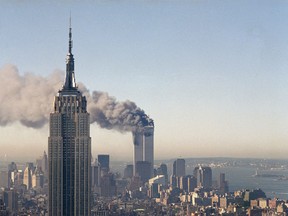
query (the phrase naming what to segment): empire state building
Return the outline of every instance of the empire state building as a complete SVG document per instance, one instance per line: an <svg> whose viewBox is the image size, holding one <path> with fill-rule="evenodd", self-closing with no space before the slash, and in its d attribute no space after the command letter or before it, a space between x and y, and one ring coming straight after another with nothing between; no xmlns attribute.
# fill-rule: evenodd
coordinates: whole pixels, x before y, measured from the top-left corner
<svg viewBox="0 0 288 216"><path fill-rule="evenodd" d="M49 183L49 207L48 211L50 216L90 216L90 184L91 146L90 129L89 114L87 111L87 103L86 99L78 89L75 81L74 66L74 58L72 52L72 31L70 23L69 34L69 48L66 60L66 75L65 82L62 88L55 97L54 102L54 109L50 116L50 131L48 141Z"/></svg>

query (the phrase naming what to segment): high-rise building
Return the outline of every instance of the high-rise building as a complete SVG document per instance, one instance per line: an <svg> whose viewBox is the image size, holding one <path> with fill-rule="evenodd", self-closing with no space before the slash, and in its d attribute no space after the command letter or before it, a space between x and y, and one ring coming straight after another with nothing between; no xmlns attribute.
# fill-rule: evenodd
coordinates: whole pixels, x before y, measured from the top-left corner
<svg viewBox="0 0 288 216"><path fill-rule="evenodd" d="M11 162L8 166L8 188L12 187L14 186L14 182L15 176L16 175L18 171L17 166L15 162Z"/></svg>
<svg viewBox="0 0 288 216"><path fill-rule="evenodd" d="M76 85L74 74L74 58L72 52L72 30L70 24L69 33L69 48L66 60L66 77L65 82L62 88L55 97L54 102L54 109L50 116L50 135L48 139L48 152L49 176L48 178L49 190L48 194L49 198L49 206L48 210L50 216L70 216L83 215L90 216L91 172L91 146L90 129L89 114L87 111L87 103L86 99L78 89Z"/></svg>
<svg viewBox="0 0 288 216"><path fill-rule="evenodd" d="M101 172L106 173L108 173L110 168L109 167L110 162L109 155L100 154L99 156L98 154L98 163L100 167Z"/></svg>
<svg viewBox="0 0 288 216"><path fill-rule="evenodd" d="M100 178L100 171L99 166L97 160L97 158L94 163L91 166L91 187L93 188L99 186Z"/></svg>
<svg viewBox="0 0 288 216"><path fill-rule="evenodd" d="M133 174L133 165L131 164L129 164L125 167L124 172L124 178L132 178Z"/></svg>
<svg viewBox="0 0 288 216"><path fill-rule="evenodd" d="M197 186L203 187L205 189L211 189L212 185L212 171L211 167L199 166L194 169L194 176L196 177L197 181Z"/></svg>
<svg viewBox="0 0 288 216"><path fill-rule="evenodd" d="M31 188L32 186L32 171L29 166L27 166L24 171L23 180L23 184L25 184L27 188L27 190Z"/></svg>
<svg viewBox="0 0 288 216"><path fill-rule="evenodd" d="M145 161L150 163L150 167L151 171L150 178L154 176L154 125L153 121L149 119L149 120L146 126L137 128L137 130L133 131L134 149L133 161L133 165L134 169L133 173L134 177L138 171L136 166L137 162L141 161Z"/></svg>
<svg viewBox="0 0 288 216"><path fill-rule="evenodd" d="M151 166L150 162L146 161L138 161L136 164L136 175L140 177L140 179L142 182L143 183L147 182L151 177Z"/></svg>
<svg viewBox="0 0 288 216"><path fill-rule="evenodd" d="M167 165L162 163L160 166L160 167L157 168L156 174L159 175L164 175L165 176L166 184L168 183L168 172Z"/></svg>
<svg viewBox="0 0 288 216"><path fill-rule="evenodd" d="M16 190L12 189L7 189L2 192L3 202L4 200L5 205L9 211L9 215L18 215L18 194Z"/></svg>
<svg viewBox="0 0 288 216"><path fill-rule="evenodd" d="M185 176L186 174L185 160L183 159L178 159L174 161L173 164L173 171L172 175L173 175L177 177Z"/></svg>
<svg viewBox="0 0 288 216"><path fill-rule="evenodd" d="M193 176L189 176L188 181L188 192L193 192L194 190L197 186L197 179Z"/></svg>
<svg viewBox="0 0 288 216"><path fill-rule="evenodd" d="M113 174L111 173L106 173L101 177L100 186L100 195L104 197L111 197L116 195L117 191L116 182Z"/></svg>
<svg viewBox="0 0 288 216"><path fill-rule="evenodd" d="M187 192L188 192L188 182L189 176L181 176L179 180L179 188Z"/></svg>
<svg viewBox="0 0 288 216"><path fill-rule="evenodd" d="M32 176L32 187L35 188L43 188L44 182L44 175L42 170L41 167L37 167L33 175Z"/></svg>
<svg viewBox="0 0 288 216"><path fill-rule="evenodd" d="M151 167L151 176L149 177L153 177L154 175L154 126L145 126L144 129L143 136L143 161L146 161L150 163Z"/></svg>
<svg viewBox="0 0 288 216"><path fill-rule="evenodd" d="M220 173L219 180L219 189L220 193L224 194L225 193L229 192L228 183L229 182L225 180L225 173Z"/></svg>
<svg viewBox="0 0 288 216"><path fill-rule="evenodd" d="M0 187L6 188L10 185L9 182L10 181L9 176L9 172L7 171L0 171Z"/></svg>
<svg viewBox="0 0 288 216"><path fill-rule="evenodd" d="M47 178L48 174L48 158L45 150L42 157L41 165L41 169L45 177Z"/></svg>
<svg viewBox="0 0 288 216"><path fill-rule="evenodd" d="M0 200L0 215L3 216L9 216L9 212L6 208L4 201L1 199Z"/></svg>

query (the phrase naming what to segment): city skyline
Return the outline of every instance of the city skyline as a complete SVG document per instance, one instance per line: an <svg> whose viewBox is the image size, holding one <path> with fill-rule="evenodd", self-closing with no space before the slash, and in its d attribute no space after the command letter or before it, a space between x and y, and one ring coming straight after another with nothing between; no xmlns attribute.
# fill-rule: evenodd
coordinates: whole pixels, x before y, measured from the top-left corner
<svg viewBox="0 0 288 216"><path fill-rule="evenodd" d="M6 105L15 100L7 89L11 80L3 78L17 78L15 70L4 65L11 64L18 68L21 80L26 73L47 79L55 71L60 71L56 78L60 81L59 90L63 81L66 49L63 45L67 39L66 32L70 9L72 12L75 48L77 83L84 83L91 92L95 90L105 92L121 101L132 100L155 121L154 156L156 160L164 158L215 156L285 158L287 154L282 149L286 147L288 140L287 132L288 122L287 107L288 58L287 21L288 3L283 2L259 1L252 2L206 1L129 2L102 2L70 3L69 7L64 3L22 3L13 1L3 3L1 8L0 35L0 76L2 83L0 90L10 96L0 95L1 106L0 115L1 123L9 109ZM47 147L48 124L39 129L25 127L13 119L8 125L0 127L2 133L0 144L2 149L0 159L6 155L10 160L19 157L34 158L36 153L40 156ZM91 125L92 155L103 154L111 154L111 159L132 161L133 149L132 134L102 129L94 123ZM46 104L52 104L53 98L47 97ZM35 149L25 154L25 149Z"/></svg>

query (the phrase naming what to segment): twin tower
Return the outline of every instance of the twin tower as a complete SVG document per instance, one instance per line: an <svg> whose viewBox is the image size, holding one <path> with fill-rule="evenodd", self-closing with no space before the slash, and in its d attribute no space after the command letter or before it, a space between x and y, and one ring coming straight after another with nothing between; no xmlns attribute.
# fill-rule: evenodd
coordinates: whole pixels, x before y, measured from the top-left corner
<svg viewBox="0 0 288 216"><path fill-rule="evenodd" d="M87 111L87 103L86 99L78 89L76 83L74 73L74 58L72 52L72 30L70 24L69 33L69 48L66 60L66 75L65 82L62 88L55 97L54 102L54 109L50 116L50 126L48 142L48 155L49 171L48 184L49 188L48 195L49 216L89 216L91 213L90 199L91 201L91 148L90 125L89 114ZM154 157L154 142L153 144L154 128L153 121L149 121L147 125L138 128L133 132L134 140L134 175L142 175L144 170L146 170L146 174L149 179L153 176Z"/></svg>
<svg viewBox="0 0 288 216"><path fill-rule="evenodd" d="M147 179L154 177L154 126L153 122L152 122L147 125L146 126L137 128L133 133L134 148L133 163L133 175L136 176L140 176L142 180Z"/></svg>

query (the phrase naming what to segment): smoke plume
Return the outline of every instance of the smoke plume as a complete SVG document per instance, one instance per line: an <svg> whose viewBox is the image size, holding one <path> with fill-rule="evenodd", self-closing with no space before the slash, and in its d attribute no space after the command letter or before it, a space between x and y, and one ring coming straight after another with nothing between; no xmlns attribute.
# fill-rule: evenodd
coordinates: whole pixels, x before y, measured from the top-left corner
<svg viewBox="0 0 288 216"><path fill-rule="evenodd" d="M48 122L50 113L52 109L53 98L61 88L64 80L63 73L64 72L56 71L47 77L44 77L30 73L20 75L18 69L12 65L7 65L0 69L0 125L3 126L16 122L20 122L24 126L35 128L41 128ZM138 107L135 103L128 100L123 102L119 102L115 98L104 92L94 91L91 94L84 85L79 83L79 90L86 96L88 104L88 111L90 114L91 123L96 122L100 127L108 129L114 129L122 132L129 131L134 131L136 128L149 125L153 127L153 120L148 117L143 110Z"/></svg>

